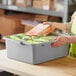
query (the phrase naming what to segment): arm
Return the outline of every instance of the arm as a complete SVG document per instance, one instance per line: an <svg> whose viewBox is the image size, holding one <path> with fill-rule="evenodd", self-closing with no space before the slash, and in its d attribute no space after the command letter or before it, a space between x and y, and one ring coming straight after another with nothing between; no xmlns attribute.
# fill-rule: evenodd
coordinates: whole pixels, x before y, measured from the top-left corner
<svg viewBox="0 0 76 76"><path fill-rule="evenodd" d="M62 30L67 32L68 31L67 26L68 24L68 27L70 23L66 23L65 25L65 23L61 23L49 22L45 22L42 24L47 24L52 26L52 30L55 31L55 29L57 29Z"/></svg>
<svg viewBox="0 0 76 76"><path fill-rule="evenodd" d="M76 43L76 36L61 36L57 37L53 43L50 45L53 47L58 47L63 45L67 43Z"/></svg>
<svg viewBox="0 0 76 76"><path fill-rule="evenodd" d="M67 39L67 43L76 43L76 36L68 36L66 37Z"/></svg>
<svg viewBox="0 0 76 76"><path fill-rule="evenodd" d="M67 24L61 23L53 23L52 28L53 28L65 31L67 30L66 25Z"/></svg>
<svg viewBox="0 0 76 76"><path fill-rule="evenodd" d="M71 17L71 21L68 23L61 23L49 22L45 22L42 24L47 24L52 26L53 31L55 31L55 29L63 30L64 31L68 33L70 33L71 27L74 17L76 17L76 12L74 12L74 13Z"/></svg>

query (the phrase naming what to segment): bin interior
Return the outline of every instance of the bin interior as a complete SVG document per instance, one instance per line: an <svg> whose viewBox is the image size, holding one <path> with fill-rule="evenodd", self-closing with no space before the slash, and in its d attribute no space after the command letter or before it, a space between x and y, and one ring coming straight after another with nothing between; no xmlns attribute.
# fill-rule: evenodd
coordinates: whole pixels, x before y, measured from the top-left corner
<svg viewBox="0 0 76 76"><path fill-rule="evenodd" d="M22 33L19 34L11 35L4 37L6 38L14 40L26 42L30 44L38 44L48 42L52 41L50 42L54 41L54 38L58 37L53 35L49 36L29 36Z"/></svg>

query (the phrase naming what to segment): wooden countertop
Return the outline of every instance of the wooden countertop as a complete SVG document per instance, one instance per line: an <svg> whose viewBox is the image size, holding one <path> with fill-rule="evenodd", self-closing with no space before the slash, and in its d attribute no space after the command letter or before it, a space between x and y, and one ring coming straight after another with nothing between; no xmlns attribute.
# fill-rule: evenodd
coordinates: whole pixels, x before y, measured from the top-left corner
<svg viewBox="0 0 76 76"><path fill-rule="evenodd" d="M76 58L70 57L69 56L62 58L50 61L46 62L36 65L29 64L21 62L11 59L8 58L6 53L8 52L6 50L2 50L1 52L0 50L0 69L10 72L17 74L21 76L76 76Z"/></svg>

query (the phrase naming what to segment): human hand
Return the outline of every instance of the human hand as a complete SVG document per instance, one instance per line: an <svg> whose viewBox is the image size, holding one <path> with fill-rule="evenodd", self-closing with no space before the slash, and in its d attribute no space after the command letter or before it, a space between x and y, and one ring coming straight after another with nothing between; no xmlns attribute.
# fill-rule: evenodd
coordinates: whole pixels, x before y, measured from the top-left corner
<svg viewBox="0 0 76 76"><path fill-rule="evenodd" d="M53 25L53 22L43 22L43 25L47 25L45 24L49 25Z"/></svg>
<svg viewBox="0 0 76 76"><path fill-rule="evenodd" d="M67 43L68 43L68 38L65 36L60 36L54 39L55 40L51 45L51 47L58 47L63 45Z"/></svg>
<svg viewBox="0 0 76 76"><path fill-rule="evenodd" d="M43 25L50 25L52 29L51 29L53 33L55 31L56 27L55 26L57 25L54 25L54 22L44 22Z"/></svg>
<svg viewBox="0 0 76 76"><path fill-rule="evenodd" d="M51 26L52 27L52 31L55 32L57 30L62 30L60 31L65 30L66 30L66 24L54 22L44 22L43 25L47 25L46 24Z"/></svg>

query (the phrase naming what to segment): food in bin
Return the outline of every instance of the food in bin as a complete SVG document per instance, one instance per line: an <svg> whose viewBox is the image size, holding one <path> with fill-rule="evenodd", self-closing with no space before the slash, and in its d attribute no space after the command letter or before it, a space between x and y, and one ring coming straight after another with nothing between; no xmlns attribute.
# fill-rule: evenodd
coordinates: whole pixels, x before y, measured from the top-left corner
<svg viewBox="0 0 76 76"><path fill-rule="evenodd" d="M30 36L20 33L22 34L18 34L6 36L6 38L12 39L13 40L22 41L22 40L28 43L33 44L39 44L40 43L54 41L52 40L58 36Z"/></svg>

